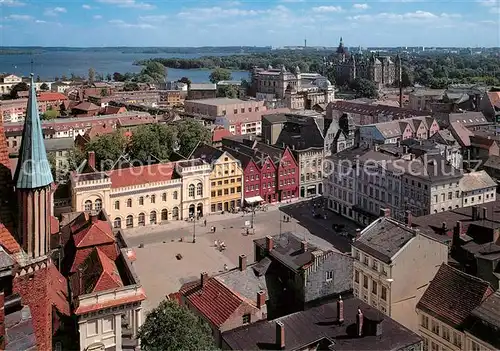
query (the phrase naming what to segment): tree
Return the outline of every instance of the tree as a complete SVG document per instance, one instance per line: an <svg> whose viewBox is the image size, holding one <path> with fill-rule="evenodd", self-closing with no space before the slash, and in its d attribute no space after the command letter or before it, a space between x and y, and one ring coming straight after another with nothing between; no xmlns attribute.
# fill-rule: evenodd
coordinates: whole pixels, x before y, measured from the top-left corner
<svg viewBox="0 0 500 351"><path fill-rule="evenodd" d="M108 73L106 76L106 79L108 82L112 80L112 78L111 74Z"/></svg>
<svg viewBox="0 0 500 351"><path fill-rule="evenodd" d="M139 85L137 83L133 82L128 82L124 84L123 90L126 91L136 91L140 90Z"/></svg>
<svg viewBox="0 0 500 351"><path fill-rule="evenodd" d="M108 96L108 90L104 88L102 88L100 92L100 94L103 98L104 97Z"/></svg>
<svg viewBox="0 0 500 351"><path fill-rule="evenodd" d="M29 89L29 87L27 83L25 82L22 82L18 83L12 87L10 93L10 97L14 99L17 98L18 92L23 91L28 91Z"/></svg>
<svg viewBox="0 0 500 351"><path fill-rule="evenodd" d="M147 162L151 155L161 160L165 160L169 158L174 146L176 135L176 131L171 125L155 124L147 125L140 126L133 132L130 145L130 155L132 159Z"/></svg>
<svg viewBox="0 0 500 351"><path fill-rule="evenodd" d="M209 77L209 80L213 83L217 83L222 80L232 80L231 72L229 70L221 68L215 68L217 69L213 70Z"/></svg>
<svg viewBox="0 0 500 351"><path fill-rule="evenodd" d="M183 77L177 81L185 84L187 84L187 85L189 88L191 84L191 80L190 79L186 77Z"/></svg>
<svg viewBox="0 0 500 351"><path fill-rule="evenodd" d="M121 131L116 131L111 134L105 134L97 138L93 139L86 145L85 150L86 152L93 151L95 152L96 162L96 169L103 171L110 170L119 157L124 153L126 146L126 140Z"/></svg>
<svg viewBox="0 0 500 351"><path fill-rule="evenodd" d="M124 78L122 74L118 72L114 72L113 75L113 80L117 82L121 82L124 81Z"/></svg>
<svg viewBox="0 0 500 351"><path fill-rule="evenodd" d="M237 88L233 85L226 85L218 87L217 91L217 95L218 97L237 98L238 96L238 92Z"/></svg>
<svg viewBox="0 0 500 351"><path fill-rule="evenodd" d="M62 82L63 81L67 81L68 79L66 75L64 73L61 77Z"/></svg>
<svg viewBox="0 0 500 351"><path fill-rule="evenodd" d="M49 163L53 179L57 179L56 172L56 160L55 153L53 152L47 152L47 159Z"/></svg>
<svg viewBox="0 0 500 351"><path fill-rule="evenodd" d="M193 119L187 119L179 121L175 124L177 131L177 140L179 144L179 153L186 157L190 154L199 142L204 143L211 143L211 135L209 130L201 123Z"/></svg>
<svg viewBox="0 0 500 351"><path fill-rule="evenodd" d="M83 163L86 159L87 158L85 153L80 148L74 147L70 150L69 149L68 158L68 172L71 171L77 170Z"/></svg>
<svg viewBox="0 0 500 351"><path fill-rule="evenodd" d="M144 323L137 334L141 341L141 349L146 351L167 350L217 350L214 342L209 325L186 308L173 301L163 301L154 309L149 312Z"/></svg>
<svg viewBox="0 0 500 351"><path fill-rule="evenodd" d="M402 72L401 79L403 88L404 87L408 87L413 86L413 78L410 74L410 73L406 67L403 67Z"/></svg>
<svg viewBox="0 0 500 351"><path fill-rule="evenodd" d="M49 90L49 87L46 83L42 83L40 87L40 90L46 91Z"/></svg>
<svg viewBox="0 0 500 351"><path fill-rule="evenodd" d="M366 79L361 78L357 78L350 82L349 87L352 91L353 90L358 98L362 97L369 98L377 98L378 96L378 90L374 82L371 81Z"/></svg>
<svg viewBox="0 0 500 351"><path fill-rule="evenodd" d="M159 62L153 61L148 61L144 67L139 74L139 82L147 82L158 83L164 81L166 74L166 69L164 65Z"/></svg>
<svg viewBox="0 0 500 351"><path fill-rule="evenodd" d="M42 114L41 119L46 120L52 120L56 118L59 116L59 112L56 110L49 107L49 109L48 109Z"/></svg>

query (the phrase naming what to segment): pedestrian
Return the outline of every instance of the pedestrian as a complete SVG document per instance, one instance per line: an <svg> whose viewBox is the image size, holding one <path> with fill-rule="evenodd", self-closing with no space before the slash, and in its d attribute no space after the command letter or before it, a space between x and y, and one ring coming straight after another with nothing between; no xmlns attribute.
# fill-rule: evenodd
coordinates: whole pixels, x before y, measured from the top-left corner
<svg viewBox="0 0 500 351"><path fill-rule="evenodd" d="M204 225L206 228L207 223L206 218L204 221Z"/></svg>
<svg viewBox="0 0 500 351"><path fill-rule="evenodd" d="M213 230L214 234L216 231L216 227L214 225Z"/></svg>
<svg viewBox="0 0 500 351"><path fill-rule="evenodd" d="M224 264L224 271L227 271L228 269L228 265L226 264Z"/></svg>

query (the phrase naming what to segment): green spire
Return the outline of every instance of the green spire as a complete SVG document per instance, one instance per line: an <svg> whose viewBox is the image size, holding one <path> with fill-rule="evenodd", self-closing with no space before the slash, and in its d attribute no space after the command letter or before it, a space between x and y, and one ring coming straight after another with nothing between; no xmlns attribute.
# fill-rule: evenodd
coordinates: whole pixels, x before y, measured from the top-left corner
<svg viewBox="0 0 500 351"><path fill-rule="evenodd" d="M17 189L32 189L44 187L52 183L53 179L50 166L47 157L39 114L34 81L32 73L31 79L28 103L24 125L21 144L17 166L14 178Z"/></svg>

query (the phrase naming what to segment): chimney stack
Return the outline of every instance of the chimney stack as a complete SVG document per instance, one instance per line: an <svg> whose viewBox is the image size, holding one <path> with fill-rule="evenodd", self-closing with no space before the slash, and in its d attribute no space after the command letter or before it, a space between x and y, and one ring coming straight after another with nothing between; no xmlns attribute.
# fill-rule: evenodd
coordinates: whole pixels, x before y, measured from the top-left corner
<svg viewBox="0 0 500 351"><path fill-rule="evenodd" d="M276 324L276 345L279 350L283 350L285 347L285 330L284 325L281 321L277 321Z"/></svg>
<svg viewBox="0 0 500 351"><path fill-rule="evenodd" d="M388 208L381 208L380 211L380 216L383 217L390 217L391 213L390 209Z"/></svg>
<svg viewBox="0 0 500 351"><path fill-rule="evenodd" d="M88 153L88 157L87 161L89 165L90 166L95 169L95 152L93 151L89 151Z"/></svg>
<svg viewBox="0 0 500 351"><path fill-rule="evenodd" d="M261 290L262 291L257 292L257 308L261 309L266 303L266 295L265 291Z"/></svg>
<svg viewBox="0 0 500 351"><path fill-rule="evenodd" d="M478 208L477 206L473 206L472 209L472 220L475 221L479 219L478 212Z"/></svg>
<svg viewBox="0 0 500 351"><path fill-rule="evenodd" d="M339 324L342 324L344 321L344 303L341 296L339 294L339 298L337 302L337 320Z"/></svg>
<svg viewBox="0 0 500 351"><path fill-rule="evenodd" d="M239 256L239 270L241 271L245 271L247 267L247 259L246 255L243 254Z"/></svg>
<svg viewBox="0 0 500 351"><path fill-rule="evenodd" d="M412 214L410 210L407 210L406 213L406 225L411 228L412 226Z"/></svg>
<svg viewBox="0 0 500 351"><path fill-rule="evenodd" d="M447 229L447 225L446 222L442 222L442 229L441 227L442 231L442 234L446 234Z"/></svg>
<svg viewBox="0 0 500 351"><path fill-rule="evenodd" d="M356 330L358 338L363 336L363 329L364 317L362 312L360 308L358 308L358 311L356 317Z"/></svg>
<svg viewBox="0 0 500 351"><path fill-rule="evenodd" d="M307 252L308 248L308 242L306 240L302 240L304 241L301 241L301 249L303 253Z"/></svg>
<svg viewBox="0 0 500 351"><path fill-rule="evenodd" d="M0 291L0 350L4 350L5 348L6 329L5 328L5 301L4 290Z"/></svg>
<svg viewBox="0 0 500 351"><path fill-rule="evenodd" d="M489 218L487 218L488 212L488 211L487 207L483 207L482 210L483 213L482 218L485 220Z"/></svg>
<svg viewBox="0 0 500 351"><path fill-rule="evenodd" d="M208 274L206 272L202 272L204 273L201 273L201 287L203 288L207 282L208 280Z"/></svg>
<svg viewBox="0 0 500 351"><path fill-rule="evenodd" d="M460 239L462 232L462 225L461 221L457 221L456 224L456 226L454 228L452 242L452 246L454 247L458 247L460 243Z"/></svg>
<svg viewBox="0 0 500 351"><path fill-rule="evenodd" d="M268 236L270 235L266 236L266 250L267 248L268 252L271 252L273 250L274 244L272 236Z"/></svg>

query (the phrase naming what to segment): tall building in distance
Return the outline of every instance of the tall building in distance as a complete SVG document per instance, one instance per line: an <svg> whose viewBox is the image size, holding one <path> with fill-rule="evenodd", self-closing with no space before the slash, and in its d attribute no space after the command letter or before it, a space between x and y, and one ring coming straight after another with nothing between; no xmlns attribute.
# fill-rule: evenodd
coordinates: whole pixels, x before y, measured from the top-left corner
<svg viewBox="0 0 500 351"><path fill-rule="evenodd" d="M341 36L338 48L328 64L335 68L336 76L336 84L341 85L357 78L363 78L372 81L380 87L395 84L400 76L401 66L401 60L398 54L393 62L391 56L380 56L373 53L368 57L364 56L360 53L350 54L345 46Z"/></svg>

